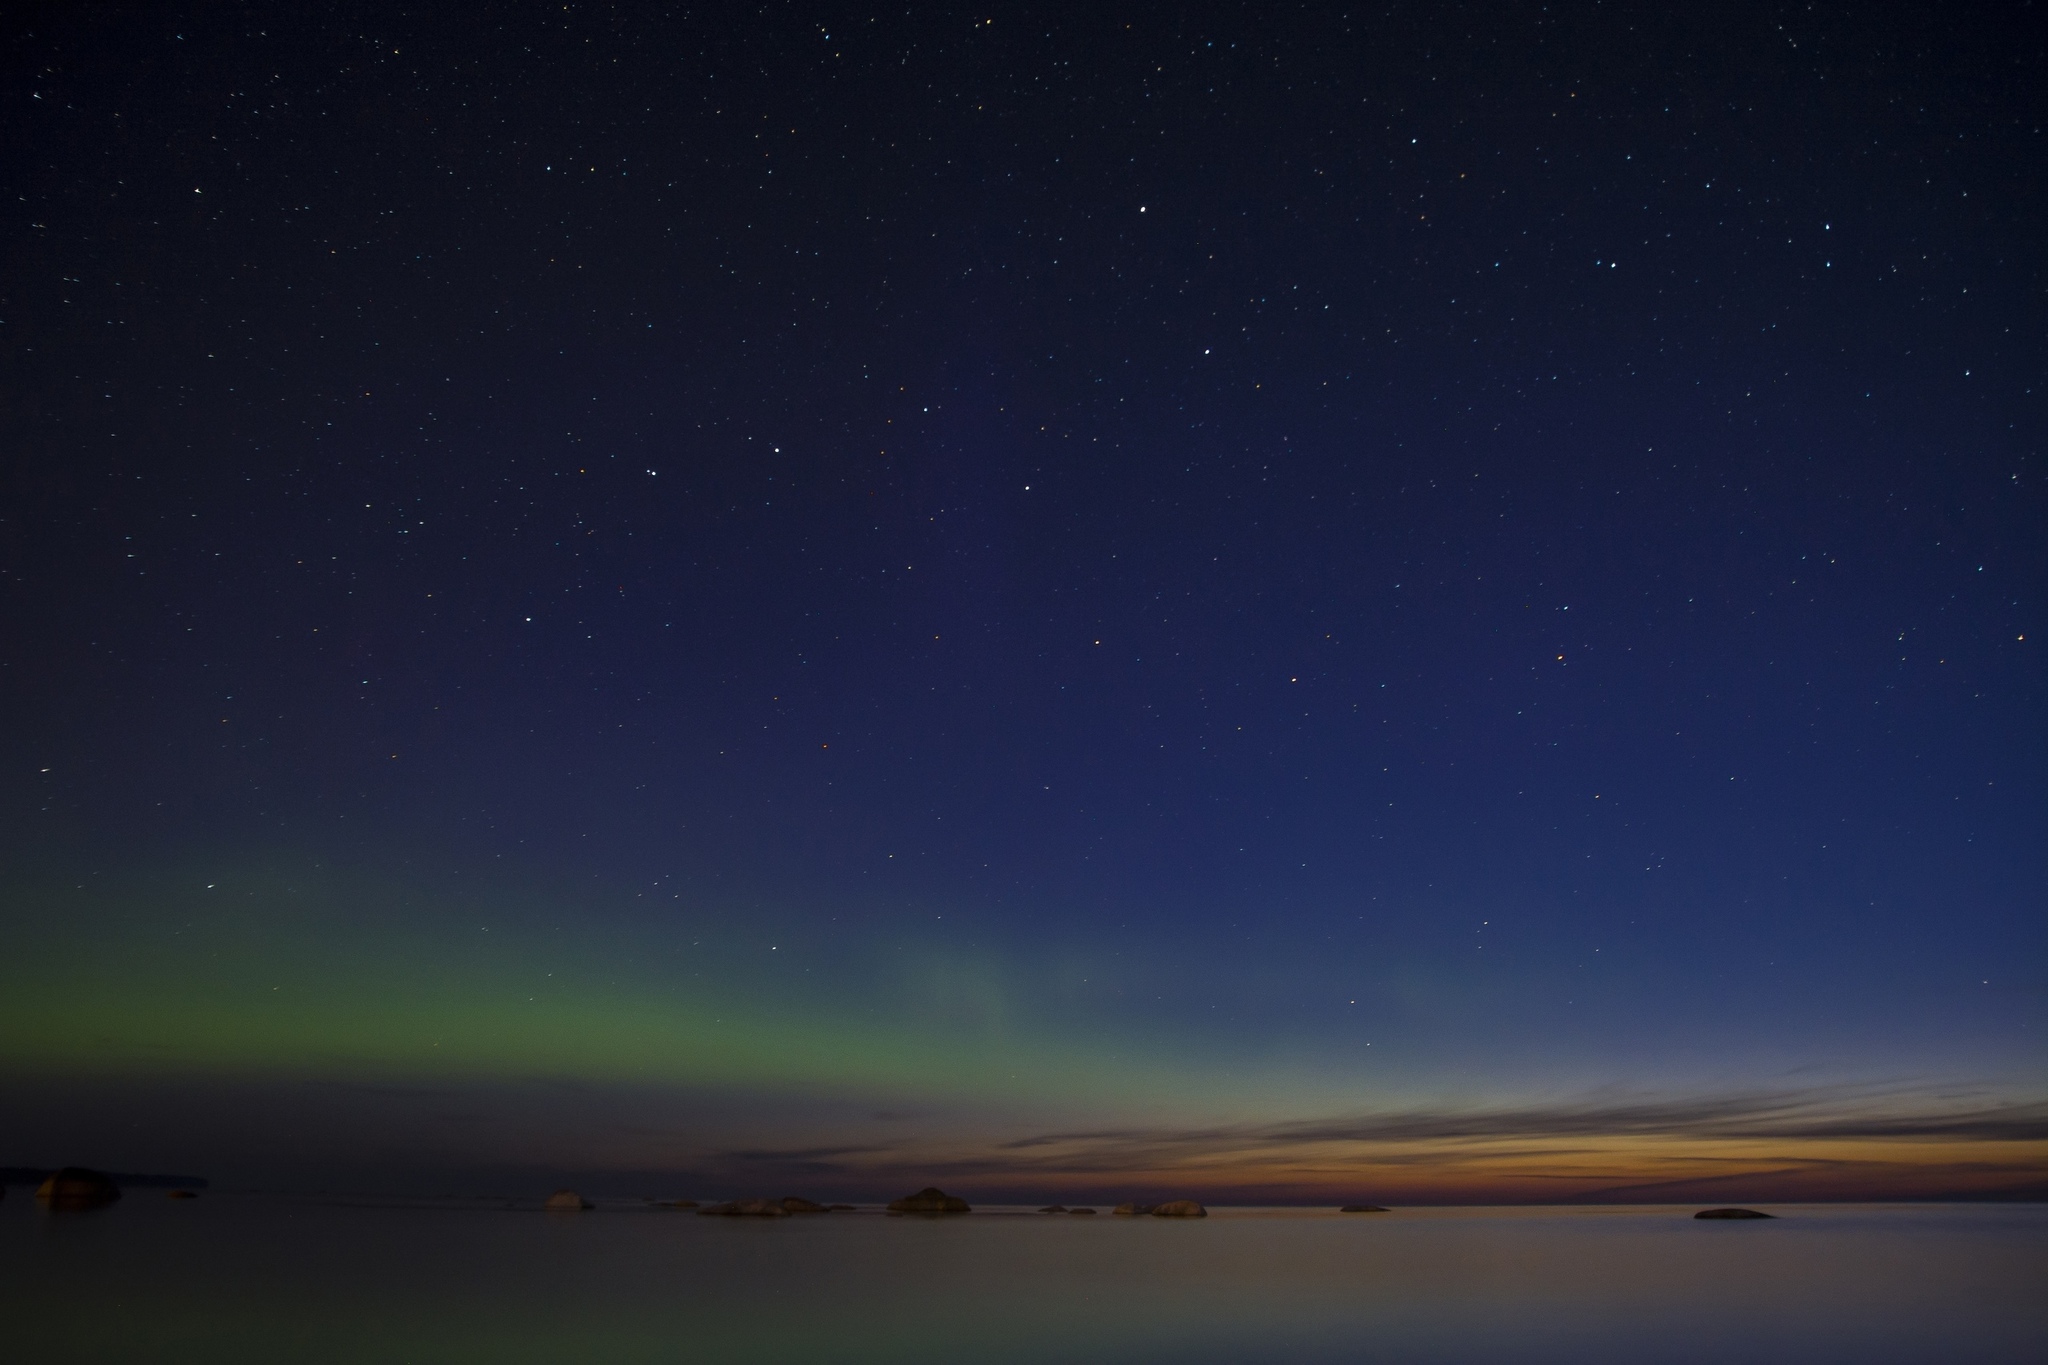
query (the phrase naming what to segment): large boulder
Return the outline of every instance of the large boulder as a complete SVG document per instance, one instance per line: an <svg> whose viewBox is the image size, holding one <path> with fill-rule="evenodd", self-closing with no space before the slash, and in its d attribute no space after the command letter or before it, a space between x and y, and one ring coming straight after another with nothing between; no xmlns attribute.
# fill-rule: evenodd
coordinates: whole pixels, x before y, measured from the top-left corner
<svg viewBox="0 0 2048 1365"><path fill-rule="evenodd" d="M544 1202L544 1209L551 1212L583 1211L590 1209L594 1206L574 1190L564 1188L553 1192Z"/></svg>
<svg viewBox="0 0 2048 1365"><path fill-rule="evenodd" d="M1774 1218L1770 1214L1745 1208L1731 1208L1706 1209L1693 1215L1696 1219L1711 1220L1752 1220Z"/></svg>
<svg viewBox="0 0 2048 1365"><path fill-rule="evenodd" d="M36 1192L36 1198L52 1209L76 1210L101 1207L120 1198L121 1191L112 1178L101 1172L85 1168L67 1167L51 1174L42 1181Z"/></svg>
<svg viewBox="0 0 2048 1365"><path fill-rule="evenodd" d="M698 1214L703 1216L752 1217L778 1218L791 1216L790 1210L785 1207L782 1201L759 1198L747 1198L708 1206L698 1209Z"/></svg>
<svg viewBox="0 0 2048 1365"><path fill-rule="evenodd" d="M948 1195L935 1187L927 1187L919 1192L890 1202L887 1206L888 1211L894 1213L971 1213L971 1206L963 1199Z"/></svg>
<svg viewBox="0 0 2048 1365"><path fill-rule="evenodd" d="M1187 1218L1202 1218L1207 1216L1206 1208L1198 1202L1190 1199L1184 1199L1165 1202L1153 1207L1150 1212L1154 1217Z"/></svg>

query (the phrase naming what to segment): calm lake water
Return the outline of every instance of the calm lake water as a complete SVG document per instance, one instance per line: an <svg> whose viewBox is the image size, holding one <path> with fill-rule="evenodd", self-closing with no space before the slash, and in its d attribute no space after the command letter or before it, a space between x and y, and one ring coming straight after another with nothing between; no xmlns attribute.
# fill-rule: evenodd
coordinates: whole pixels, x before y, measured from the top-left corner
<svg viewBox="0 0 2048 1365"><path fill-rule="evenodd" d="M773 1221L714 1219L620 1203L568 1216L481 1206L388 1206L219 1194L184 1202L141 1190L94 1214L49 1214L16 1188L0 1204L0 1355L21 1362L1141 1362L1858 1362L2037 1362L2048 1358L2048 1206L1771 1206L1776 1222L1699 1223L1683 1208L1412 1209L1380 1215L1226 1208L1199 1222L978 1212L943 1220L840 1214Z"/></svg>

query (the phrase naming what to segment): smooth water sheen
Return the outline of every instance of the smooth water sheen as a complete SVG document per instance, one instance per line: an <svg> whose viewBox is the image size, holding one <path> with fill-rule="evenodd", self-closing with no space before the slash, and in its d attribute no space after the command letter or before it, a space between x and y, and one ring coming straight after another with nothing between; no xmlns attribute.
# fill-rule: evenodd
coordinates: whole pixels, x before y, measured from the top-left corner
<svg viewBox="0 0 2048 1365"><path fill-rule="evenodd" d="M578 1215L471 1206L386 1206L217 1194L182 1202L142 1190L97 1213L47 1214L16 1189L0 1205L0 1286L7 1359L28 1362L848 1362L1657 1362L2035 1362L2048 1358L2048 1205L1771 1206L1775 1222L1697 1223L1692 1207L1417 1209L1370 1216L1296 1210L1220 1209L1200 1222L989 1212L939 1219L840 1214L769 1221L716 1219L619 1203Z"/></svg>

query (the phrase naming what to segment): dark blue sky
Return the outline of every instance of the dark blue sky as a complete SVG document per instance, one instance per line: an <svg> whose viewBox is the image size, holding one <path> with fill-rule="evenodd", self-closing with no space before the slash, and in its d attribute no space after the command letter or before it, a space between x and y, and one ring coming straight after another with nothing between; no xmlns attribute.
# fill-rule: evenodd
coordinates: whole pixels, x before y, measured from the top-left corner
<svg viewBox="0 0 2048 1365"><path fill-rule="evenodd" d="M1214 1116L1305 1117L1410 1103L1773 1090L1910 1110L2041 1105L2043 994L2041 32L2033 8L1565 6L841 12L568 5L457 13L384 6L31 13L8 30L4 523L7 910L17 942L56 922L145 957L187 931L243 943L248 974L141 1010L141 1034L205 1013L176 1062L213 1076L260 1021L233 1002L291 962L348 961L302 1058L272 1057L266 1077L396 1065L381 958L445 960L449 999L490 996L463 964L479 906L520 905L514 961L593 963L570 1035L601 1037L642 1002L726 986L755 1001L760 1027L831 1037L853 1018L1035 1054L1170 1058L1215 1085ZM722 1105L778 1140L820 1120L758 1118L832 1083L824 1062ZM276 887L327 877L332 914L295 919ZM580 1074L575 1057L479 1064L479 1074ZM50 1040L121 1030L49 1005ZM613 1162L566 1139L517 1160ZM386 1145L432 1146L394 1113Z"/></svg>

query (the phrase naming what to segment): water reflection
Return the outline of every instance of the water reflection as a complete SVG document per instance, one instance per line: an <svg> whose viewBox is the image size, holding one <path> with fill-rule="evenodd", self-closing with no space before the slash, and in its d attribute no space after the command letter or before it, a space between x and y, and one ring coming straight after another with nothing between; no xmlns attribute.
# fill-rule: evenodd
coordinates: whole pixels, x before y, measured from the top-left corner
<svg viewBox="0 0 2048 1365"><path fill-rule="evenodd" d="M1292 1210L1215 1209L1207 1220L1051 1218L1023 1208L932 1221L854 1212L776 1220L698 1218L636 1202L563 1219L497 1202L368 1205L216 1194L185 1203L138 1197L86 1214L45 1213L19 1197L0 1203L0 1283L16 1308L6 1329L27 1358L111 1361L1102 1361L2033 1361L2048 1347L2048 1209L2041 1206L1770 1206L1775 1221L1695 1222L1692 1208L1402 1209L1370 1217Z"/></svg>

